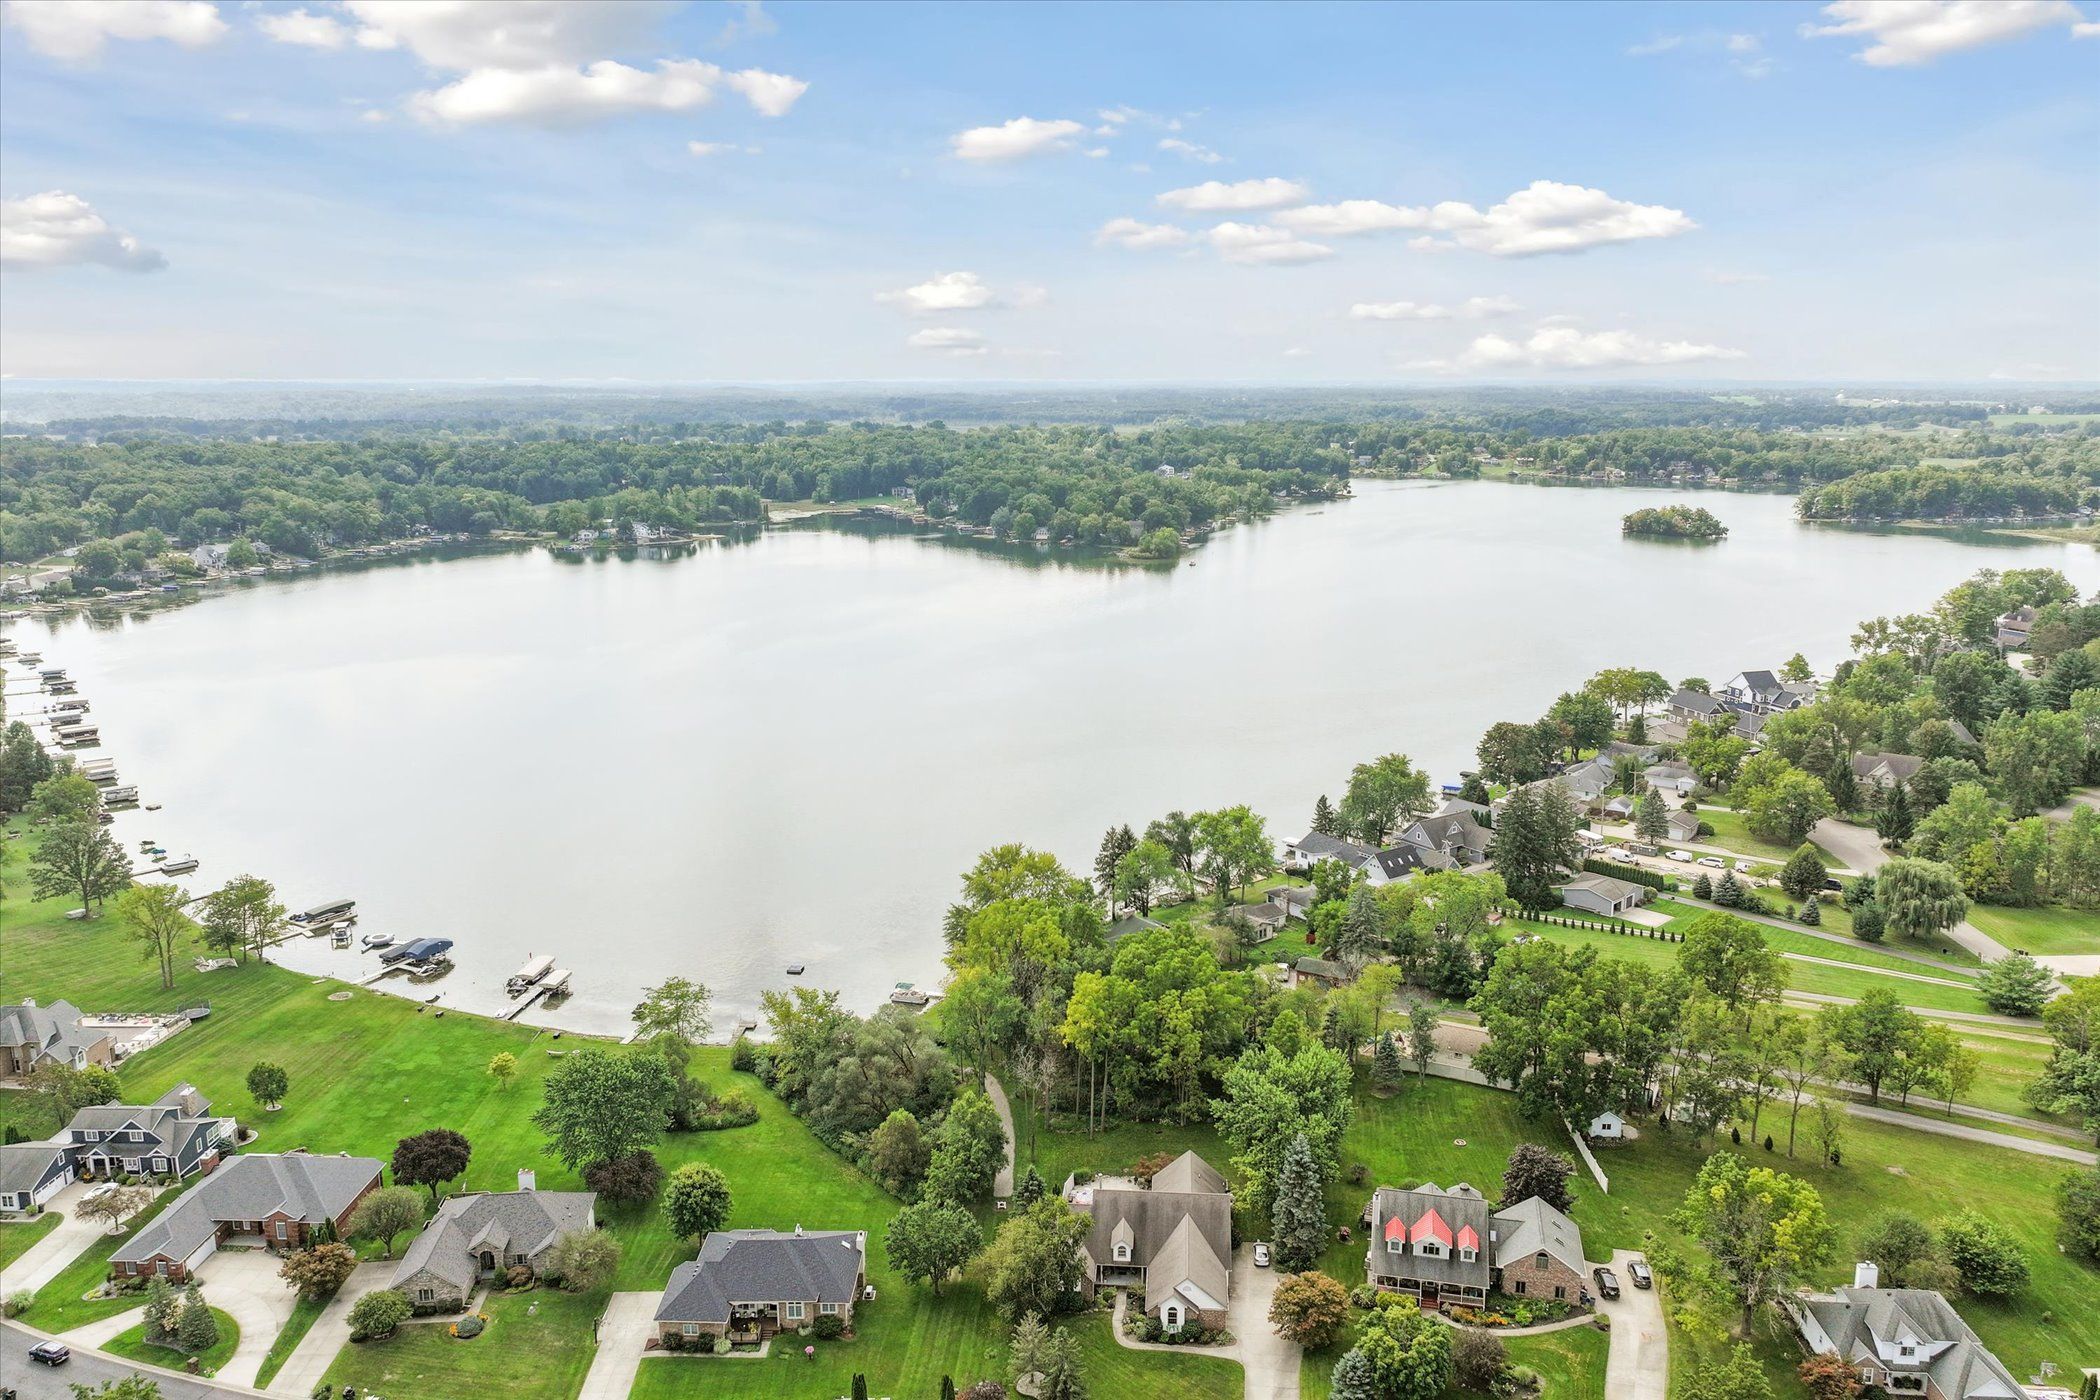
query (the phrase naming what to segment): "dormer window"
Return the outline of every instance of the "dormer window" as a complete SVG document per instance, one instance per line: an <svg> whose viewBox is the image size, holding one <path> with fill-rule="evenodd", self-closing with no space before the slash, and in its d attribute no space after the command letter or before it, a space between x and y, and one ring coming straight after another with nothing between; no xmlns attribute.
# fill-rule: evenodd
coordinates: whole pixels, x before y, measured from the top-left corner
<svg viewBox="0 0 2100 1400"><path fill-rule="evenodd" d="M1114 1259L1119 1262L1127 1262L1131 1255L1131 1247L1126 1243L1117 1243L1114 1247Z"/></svg>
<svg viewBox="0 0 2100 1400"><path fill-rule="evenodd" d="M1396 1235L1387 1239L1386 1246L1389 1253L1395 1255L1401 1255L1404 1251L1404 1242L1402 1238Z"/></svg>
<svg viewBox="0 0 2100 1400"><path fill-rule="evenodd" d="M1465 1249L1460 1251L1459 1256L1462 1262L1472 1262L1476 1260L1478 1256L1478 1251L1471 1249Z"/></svg>
<svg viewBox="0 0 2100 1400"><path fill-rule="evenodd" d="M1440 1243L1434 1240L1423 1240L1417 1244L1417 1252L1424 1257L1435 1258L1443 1258L1443 1249Z"/></svg>

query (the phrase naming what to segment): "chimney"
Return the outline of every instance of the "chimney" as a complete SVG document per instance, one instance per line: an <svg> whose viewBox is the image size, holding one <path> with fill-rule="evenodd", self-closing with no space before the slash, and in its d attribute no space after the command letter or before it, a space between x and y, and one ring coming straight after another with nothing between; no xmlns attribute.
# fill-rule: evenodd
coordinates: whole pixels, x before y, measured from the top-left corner
<svg viewBox="0 0 2100 1400"><path fill-rule="evenodd" d="M529 1168L520 1168L517 1173L517 1187L519 1191L527 1192L536 1191L536 1174L534 1170Z"/></svg>
<svg viewBox="0 0 2100 1400"><path fill-rule="evenodd" d="M1856 1263L1853 1288L1878 1288L1878 1266L1870 1261L1860 1261Z"/></svg>

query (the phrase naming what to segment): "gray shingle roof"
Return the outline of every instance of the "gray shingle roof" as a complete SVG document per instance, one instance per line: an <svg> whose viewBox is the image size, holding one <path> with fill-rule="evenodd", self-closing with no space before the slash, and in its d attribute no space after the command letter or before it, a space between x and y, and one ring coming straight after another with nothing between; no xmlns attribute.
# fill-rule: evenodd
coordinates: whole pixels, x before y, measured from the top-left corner
<svg viewBox="0 0 2100 1400"><path fill-rule="evenodd" d="M1565 1264L1579 1275L1586 1271L1580 1232L1570 1218L1540 1198L1531 1197L1495 1213L1495 1264L1499 1267L1521 1260L1542 1251Z"/></svg>
<svg viewBox="0 0 2100 1400"><path fill-rule="evenodd" d="M1381 1187L1373 1195L1367 1248L1373 1271L1396 1276L1487 1289L1491 1280L1489 1212L1485 1201L1471 1187L1455 1186L1448 1191L1431 1183L1412 1189ZM1397 1221L1404 1234L1433 1212L1443 1222L1453 1251L1441 1257L1416 1254L1411 1247L1397 1256L1387 1251L1386 1224ZM1460 1232L1470 1228L1476 1241L1477 1257L1471 1261L1460 1259L1454 1249Z"/></svg>
<svg viewBox="0 0 2100 1400"><path fill-rule="evenodd" d="M790 1301L849 1304L864 1267L865 1241L858 1231L834 1231L787 1234L771 1230L751 1229L713 1232L704 1239L697 1260L674 1268L655 1319L662 1322L728 1322L731 1303Z"/></svg>
<svg viewBox="0 0 2100 1400"><path fill-rule="evenodd" d="M1720 701L1708 693L1694 690L1682 689L1674 694L1669 702L1672 710L1684 710L1697 714L1710 716L1719 713L1724 707Z"/></svg>
<svg viewBox="0 0 2100 1400"><path fill-rule="evenodd" d="M544 1192L532 1190L464 1195L449 1197L404 1253L391 1282L398 1288L417 1273L428 1271L464 1287L471 1285L478 1271L472 1255L482 1248L492 1249L501 1261L511 1254L537 1256L563 1234L588 1228L593 1220L594 1192Z"/></svg>
<svg viewBox="0 0 2100 1400"><path fill-rule="evenodd" d="M1299 854L1310 860L1335 859L1354 867L1373 854L1371 848L1353 840L1317 832L1311 832L1292 844Z"/></svg>
<svg viewBox="0 0 2100 1400"><path fill-rule="evenodd" d="M1154 1175L1150 1189L1097 1188L1087 1209L1093 1225L1081 1248L1094 1266L1121 1262L1145 1269L1148 1312L1176 1292L1198 1308L1222 1307L1228 1299L1231 1249L1231 1200L1223 1176L1196 1154L1189 1151ZM1131 1244L1129 1260L1115 1261L1114 1244L1120 1239Z"/></svg>
<svg viewBox="0 0 2100 1400"><path fill-rule="evenodd" d="M1851 1287L1805 1298L1799 1305L1805 1320L1821 1331L1839 1355L1853 1364L1927 1375L1936 1391L1954 1400L2024 1400L2026 1392L1940 1293L1928 1290ZM1911 1357L1901 1355L1905 1345L1915 1348Z"/></svg>
<svg viewBox="0 0 2100 1400"><path fill-rule="evenodd" d="M33 1191L49 1179L67 1158L67 1150L61 1145L48 1142L31 1142L0 1146L0 1194Z"/></svg>
<svg viewBox="0 0 2100 1400"><path fill-rule="evenodd" d="M46 1057L69 1061L73 1050L85 1051L108 1036L99 1030L84 1030L79 1026L80 1012L78 1007L65 1000L58 1000L45 1005L33 1005L27 1002L0 1007L0 1043L12 1046L32 1045L38 1059Z"/></svg>
<svg viewBox="0 0 2100 1400"><path fill-rule="evenodd" d="M384 1165L375 1158L293 1154L241 1154L222 1164L112 1254L113 1262L143 1261L158 1255L184 1260L214 1234L220 1222L261 1220L281 1210L294 1219L311 1225L340 1215L381 1173Z"/></svg>

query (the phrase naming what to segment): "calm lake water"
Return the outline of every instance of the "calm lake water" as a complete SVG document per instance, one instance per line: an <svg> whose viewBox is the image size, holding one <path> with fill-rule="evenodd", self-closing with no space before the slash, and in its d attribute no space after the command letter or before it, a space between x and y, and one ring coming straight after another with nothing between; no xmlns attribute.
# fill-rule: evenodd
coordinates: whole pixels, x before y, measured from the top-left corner
<svg viewBox="0 0 2100 1400"><path fill-rule="evenodd" d="M1361 482L1353 499L1230 530L1171 570L1107 569L908 536L799 527L678 557L561 561L543 550L337 570L228 590L193 605L107 626L75 620L17 630L78 679L122 776L165 809L119 819L127 847L146 835L202 858L192 891L250 870L271 878L294 910L342 894L360 901L361 930L454 938L457 969L432 987L448 1006L499 1009L504 977L539 952L573 971L578 994L556 1019L585 1029L622 1030L640 987L677 972L714 987L722 1031L800 961L807 982L872 1008L898 979L933 986L941 974L940 914L978 851L1004 839L1044 846L1086 871L1104 826L1236 801L1254 804L1279 839L1298 834L1318 793L1339 795L1353 762L1397 749L1453 780L1489 722L1530 718L1603 665L1639 664L1676 677L1776 666L1798 648L1827 670L1861 617L1919 609L1978 567L2058 566L2085 591L2100 587L2100 554L2082 547L1800 527L1785 496L1702 496L1734 533L1709 546L1622 539L1621 514L1672 497L1635 490ZM301 940L280 955L299 968L354 976L376 960Z"/></svg>

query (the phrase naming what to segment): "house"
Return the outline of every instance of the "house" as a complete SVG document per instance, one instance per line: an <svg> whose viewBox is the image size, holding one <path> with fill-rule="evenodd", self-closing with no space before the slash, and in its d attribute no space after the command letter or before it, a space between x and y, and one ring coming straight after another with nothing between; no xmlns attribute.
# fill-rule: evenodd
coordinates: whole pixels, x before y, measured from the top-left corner
<svg viewBox="0 0 2100 1400"><path fill-rule="evenodd" d="M1669 712L1672 718L1687 725L1713 719L1725 712L1726 708L1719 699L1708 693L1696 690L1680 689L1669 700Z"/></svg>
<svg viewBox="0 0 2100 1400"><path fill-rule="evenodd" d="M1605 801L1597 810L1600 816L1608 820L1617 821L1631 821L1638 805L1635 799L1622 795Z"/></svg>
<svg viewBox="0 0 2100 1400"><path fill-rule="evenodd" d="M189 556L198 568L208 571L226 568L228 555L228 546L213 544L201 544L189 551Z"/></svg>
<svg viewBox="0 0 2100 1400"><path fill-rule="evenodd" d="M1133 933L1143 930L1161 930L1165 925L1147 916L1129 913L1109 924L1105 932L1105 940L1112 944Z"/></svg>
<svg viewBox="0 0 2100 1400"><path fill-rule="evenodd" d="M1405 879L1426 870L1452 869L1453 861L1427 846L1410 843L1402 843L1373 854L1360 869L1366 884L1375 887Z"/></svg>
<svg viewBox="0 0 2100 1400"><path fill-rule="evenodd" d="M1267 934L1272 935L1281 930L1288 916L1283 905L1269 901L1246 905L1234 906L1227 913L1239 916Z"/></svg>
<svg viewBox="0 0 2100 1400"><path fill-rule="evenodd" d="M1680 797L1689 796L1697 786L1697 776L1689 766L1680 762L1670 761L1652 764L1644 769L1642 776L1649 786L1667 794L1674 794Z"/></svg>
<svg viewBox="0 0 2100 1400"><path fill-rule="evenodd" d="M1280 905L1285 911L1287 917L1309 922L1309 913L1317 899L1317 891L1308 887L1281 886L1269 891L1269 901Z"/></svg>
<svg viewBox="0 0 2100 1400"><path fill-rule="evenodd" d="M1232 1244L1232 1200L1226 1181L1216 1169L1191 1150L1154 1174L1147 1189L1133 1185L1098 1186L1078 1194L1073 1205L1091 1217L1091 1229L1080 1247L1090 1294L1100 1288L1126 1286L1143 1289L1146 1314L1171 1333L1189 1325L1210 1330L1224 1326L1230 1288Z"/></svg>
<svg viewBox="0 0 2100 1400"><path fill-rule="evenodd" d="M1724 702L1762 714L1776 713L1797 708L1813 699L1816 692L1811 684L1785 682L1768 669L1739 673L1716 690L1715 696Z"/></svg>
<svg viewBox="0 0 2100 1400"><path fill-rule="evenodd" d="M243 1236L271 1250L288 1251L304 1247L324 1220L340 1233L360 1201L382 1184L383 1164L375 1158L285 1153L236 1155L189 1189L168 1208L118 1247L110 1258L113 1277L158 1276L181 1283L224 1242Z"/></svg>
<svg viewBox="0 0 2100 1400"><path fill-rule="evenodd" d="M542 1274L548 1252L563 1235L595 1228L595 1192L538 1192L533 1171L520 1170L516 1191L466 1194L447 1198L402 1256L389 1286L405 1293L416 1308L433 1309L464 1304L479 1282L501 1271L520 1266Z"/></svg>
<svg viewBox="0 0 2100 1400"><path fill-rule="evenodd" d="M1491 805L1468 801L1464 798L1446 795L1431 817L1448 816L1463 813L1470 815L1477 819L1490 816L1492 811Z"/></svg>
<svg viewBox="0 0 2100 1400"><path fill-rule="evenodd" d="M1784 1299L1805 1348L1812 1354L1833 1353L1855 1369L1864 1385L1878 1387L1892 1396L1921 1396L1928 1400L2025 1400L2029 1393L1979 1339L1944 1296L1933 1290L1879 1288L1877 1265L1861 1261L1852 1287Z"/></svg>
<svg viewBox="0 0 2100 1400"><path fill-rule="evenodd" d="M1620 1114L1608 1110L1593 1117L1585 1131L1585 1136L1591 1140L1610 1141L1622 1141L1626 1132L1626 1123Z"/></svg>
<svg viewBox="0 0 2100 1400"><path fill-rule="evenodd" d="M1946 722L1956 738L1965 745L1975 746L1978 742L1973 733L1963 722L1956 718L1950 716Z"/></svg>
<svg viewBox="0 0 2100 1400"><path fill-rule="evenodd" d="M1559 784L1578 807L1584 807L1596 801L1610 791L1617 780L1615 765L1607 761L1593 759L1572 766L1546 781Z"/></svg>
<svg viewBox="0 0 2100 1400"><path fill-rule="evenodd" d="M1699 837L1701 824L1700 819L1695 812L1675 811L1666 815L1667 839L1681 844L1693 842Z"/></svg>
<svg viewBox="0 0 2100 1400"><path fill-rule="evenodd" d="M663 1340L726 1336L735 1341L766 1341L782 1330L796 1330L820 1316L840 1315L849 1327L866 1280L866 1236L864 1231L805 1231L799 1225L791 1234L763 1228L716 1231L706 1235L695 1262L679 1265L673 1270L654 1320Z"/></svg>
<svg viewBox="0 0 2100 1400"><path fill-rule="evenodd" d="M77 1069L92 1065L110 1066L114 1059L114 1040L108 1033L96 1028L82 1028L80 1009L63 999L42 1007L33 999L25 998L21 1003L0 1007L0 1075L25 1077L47 1063Z"/></svg>
<svg viewBox="0 0 2100 1400"><path fill-rule="evenodd" d="M1661 754L1661 745L1653 743L1637 744L1621 740L1611 740L1599 752L1598 757L1602 760L1615 763L1620 757L1632 757L1638 764L1647 765L1657 762Z"/></svg>
<svg viewBox="0 0 2100 1400"><path fill-rule="evenodd" d="M1402 830L1396 843L1413 845L1437 852L1455 866L1462 867L1483 863L1487 858L1494 839L1492 830L1479 822L1472 812L1456 811L1423 818L1412 823Z"/></svg>
<svg viewBox="0 0 2100 1400"><path fill-rule="evenodd" d="M2037 618L2037 609L2031 606L2023 606L2007 612L1997 620L1995 635L1996 644L2002 651L2023 649L2028 643L2033 625Z"/></svg>
<svg viewBox="0 0 2100 1400"><path fill-rule="evenodd" d="M1883 753L1855 755L1850 762L1856 782L1863 786L1885 791L1900 783L1908 784L1925 764L1925 760L1916 756Z"/></svg>
<svg viewBox="0 0 2100 1400"><path fill-rule="evenodd" d="M235 1120L211 1115L211 1104L192 1086L183 1082L149 1105L99 1105L78 1110L61 1138L73 1156L77 1173L84 1177L123 1175L184 1178L212 1171L238 1138Z"/></svg>
<svg viewBox="0 0 2100 1400"><path fill-rule="evenodd" d="M1609 916L1616 916L1646 901L1650 893L1649 887L1609 876L1584 874L1554 887L1565 906L1580 911Z"/></svg>
<svg viewBox="0 0 2100 1400"><path fill-rule="evenodd" d="M33 1213L74 1179L76 1174L71 1155L62 1144L51 1142L25 1142L0 1146L0 1213L17 1214Z"/></svg>
<svg viewBox="0 0 2100 1400"><path fill-rule="evenodd" d="M1579 1230L1567 1216L1535 1196L1492 1213L1478 1190L1461 1181L1446 1190L1432 1183L1410 1189L1379 1187L1362 1217L1367 1229L1366 1277L1374 1288L1417 1296L1425 1310L1453 1306L1482 1307L1491 1291L1571 1301L1582 1298L1586 1268Z"/></svg>
<svg viewBox="0 0 2100 1400"><path fill-rule="evenodd" d="M1310 984L1331 988L1342 984L1350 980L1348 970L1340 964L1308 955L1299 957L1292 965L1289 975L1289 986L1294 987Z"/></svg>
<svg viewBox="0 0 2100 1400"><path fill-rule="evenodd" d="M1348 838L1313 831L1285 846L1283 864L1287 870L1304 871L1320 860L1336 860L1353 869L1359 868L1374 853L1372 847Z"/></svg>

